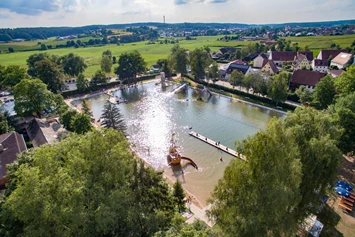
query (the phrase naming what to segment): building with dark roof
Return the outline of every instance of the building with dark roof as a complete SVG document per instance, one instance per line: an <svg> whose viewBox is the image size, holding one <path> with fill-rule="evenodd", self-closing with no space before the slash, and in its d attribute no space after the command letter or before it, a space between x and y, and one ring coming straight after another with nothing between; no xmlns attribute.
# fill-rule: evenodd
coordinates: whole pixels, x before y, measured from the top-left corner
<svg viewBox="0 0 355 237"><path fill-rule="evenodd" d="M0 136L0 188L1 190L5 188L5 184L9 181L6 177L7 167L7 165L12 163L17 160L17 155L21 153L22 152L27 150L26 144L22 136L18 133L13 131L8 133L2 134Z"/></svg>
<svg viewBox="0 0 355 237"><path fill-rule="evenodd" d="M317 71L319 72L326 73L328 68L328 60L314 59L312 62L311 66L312 66L313 71Z"/></svg>
<svg viewBox="0 0 355 237"><path fill-rule="evenodd" d="M311 67L310 63L307 58L306 55L299 53L298 52L292 64L293 70L298 70L305 69L309 70Z"/></svg>
<svg viewBox="0 0 355 237"><path fill-rule="evenodd" d="M262 67L261 72L270 76L272 76L278 73L279 70L278 69L274 62L272 60L268 60L264 66Z"/></svg>
<svg viewBox="0 0 355 237"><path fill-rule="evenodd" d="M346 50L336 49L332 49L330 50L321 50L318 55L317 58L318 59L323 60L327 60L327 62L330 57L333 58L334 58L342 52L348 53L348 50L344 49Z"/></svg>
<svg viewBox="0 0 355 237"><path fill-rule="evenodd" d="M311 62L313 59L313 52L308 51L304 52L299 52L288 51L282 52L274 51L270 51L269 58L269 60L273 60L276 65L277 66L281 66L286 62L293 62L297 56L298 53L301 54L305 55L309 62Z"/></svg>
<svg viewBox="0 0 355 237"><path fill-rule="evenodd" d="M303 85L310 90L313 91L316 85L326 74L324 73L314 71L304 70L296 70L291 77L289 86L290 90L294 90L298 88L299 86Z"/></svg>

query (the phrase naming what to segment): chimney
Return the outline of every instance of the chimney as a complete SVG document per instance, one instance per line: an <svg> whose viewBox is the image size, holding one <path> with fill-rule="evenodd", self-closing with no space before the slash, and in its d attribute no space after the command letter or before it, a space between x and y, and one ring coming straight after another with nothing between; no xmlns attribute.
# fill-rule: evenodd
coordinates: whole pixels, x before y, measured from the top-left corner
<svg viewBox="0 0 355 237"><path fill-rule="evenodd" d="M4 148L2 144L0 142L0 153L4 151Z"/></svg>

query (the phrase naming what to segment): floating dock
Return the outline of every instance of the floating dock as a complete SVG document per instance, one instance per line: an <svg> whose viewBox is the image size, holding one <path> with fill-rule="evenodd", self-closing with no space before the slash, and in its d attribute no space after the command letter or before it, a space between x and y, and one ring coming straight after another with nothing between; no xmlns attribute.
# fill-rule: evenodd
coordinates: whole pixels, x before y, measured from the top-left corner
<svg viewBox="0 0 355 237"><path fill-rule="evenodd" d="M246 161L246 157L243 155L236 152L236 151L216 142L193 131L192 131L188 134L206 143L231 155L235 157L237 157L241 159Z"/></svg>

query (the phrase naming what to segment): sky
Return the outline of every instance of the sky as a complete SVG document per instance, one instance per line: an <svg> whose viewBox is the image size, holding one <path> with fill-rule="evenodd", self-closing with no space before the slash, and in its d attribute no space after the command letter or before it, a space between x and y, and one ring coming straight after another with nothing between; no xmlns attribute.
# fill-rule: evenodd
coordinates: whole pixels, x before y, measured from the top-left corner
<svg viewBox="0 0 355 237"><path fill-rule="evenodd" d="M0 28L30 27L47 26L79 26L95 24L112 24L142 22L162 22L164 14L167 23L186 22L224 22L258 24L293 22L326 21L355 19L355 0L234 0L0 0Z"/></svg>

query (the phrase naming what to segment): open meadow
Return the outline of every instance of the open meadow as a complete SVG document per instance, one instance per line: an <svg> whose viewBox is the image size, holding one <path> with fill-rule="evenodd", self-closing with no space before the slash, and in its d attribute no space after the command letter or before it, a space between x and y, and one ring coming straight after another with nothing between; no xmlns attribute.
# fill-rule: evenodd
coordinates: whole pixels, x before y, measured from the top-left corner
<svg viewBox="0 0 355 237"><path fill-rule="evenodd" d="M62 56L72 52L80 56L85 58L88 67L84 74L87 76L92 76L100 67L100 61L102 52L108 49L112 51L113 56L118 57L121 53L130 52L136 50L140 52L146 61L148 66L155 64L158 59L168 57L173 44L147 44L147 42L138 42L125 44L119 46L115 45L97 46L92 47L68 48L46 50L47 53ZM289 37L285 39L300 43L299 44L301 48L308 45L313 52L315 57L321 49L329 49L331 44L335 43L337 45L339 44L342 48L349 47L355 39L355 35L346 35L342 36L325 36L303 37ZM216 39L223 37L221 35L217 36L200 36L195 40L180 40L179 42L180 46L190 50L207 45L211 50L216 51L221 47L241 47L257 41L231 41L227 42L223 41L219 41ZM43 52L45 51L37 50L34 51L7 53L0 54L0 65L6 66L11 65L17 65L26 66L26 59L32 54ZM27 48L39 47L37 42L54 45L57 44L65 44L67 41L57 41L53 38L43 41L32 41L13 43L4 43L0 44L0 49L6 49L9 47L14 47L15 51ZM86 41L92 37L88 37L86 38L82 38L79 40Z"/></svg>

